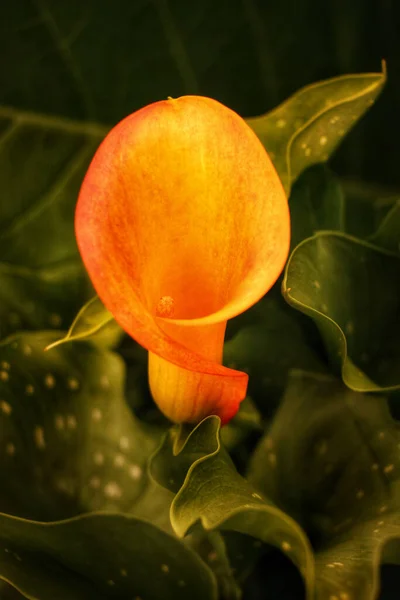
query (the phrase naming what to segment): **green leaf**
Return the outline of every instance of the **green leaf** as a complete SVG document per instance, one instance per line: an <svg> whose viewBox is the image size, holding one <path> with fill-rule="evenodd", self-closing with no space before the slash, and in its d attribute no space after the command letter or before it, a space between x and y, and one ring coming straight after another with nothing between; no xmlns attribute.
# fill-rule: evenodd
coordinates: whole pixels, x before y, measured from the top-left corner
<svg viewBox="0 0 400 600"><path fill-rule="evenodd" d="M95 150L103 137L99 131L89 126L73 124L52 118L42 119L33 115L0 109L0 131L2 143L0 147L0 187L5 195L0 212L0 246L2 261L16 265L38 268L79 258L74 235L74 210L80 184Z"/></svg>
<svg viewBox="0 0 400 600"><path fill-rule="evenodd" d="M244 322L237 332L224 346L224 364L250 374L248 392L260 409L272 408L276 405L276 401L281 395L285 386L288 372L293 368L300 368L325 372L326 367L312 346L309 332L303 328L301 321L293 311L288 310L281 297L269 294L244 315ZM241 322L240 317L236 320Z"/></svg>
<svg viewBox="0 0 400 600"><path fill-rule="evenodd" d="M2 262L0 266L0 311L11 327L5 327L5 334L26 327L37 329L49 326L42 312L58 316L57 328L62 322L66 327L88 296L89 286L78 252L74 236L74 210L80 184L95 149L101 139L98 131L85 125L79 126L51 118L43 119L27 114L0 108L0 185L3 195L0 210L0 250Z"/></svg>
<svg viewBox="0 0 400 600"><path fill-rule="evenodd" d="M392 208L397 199L393 194L393 190L368 182L364 182L341 179L341 184L345 197L345 226L346 233L358 238L367 239L371 239L375 234L377 230Z"/></svg>
<svg viewBox="0 0 400 600"><path fill-rule="evenodd" d="M289 304L312 318L323 336L333 367L339 370L346 385L355 391L369 391L392 390L400 388L400 353L397 341L400 327L397 316L400 305L400 261L399 257L378 247L343 234L331 232L321 232L301 243L294 251L288 261L282 288L285 298Z"/></svg>
<svg viewBox="0 0 400 600"><path fill-rule="evenodd" d="M118 510L135 513L136 507L144 517L143 496L148 498L151 485L146 474L146 463L160 437L160 430L145 425L132 415L124 398L125 368L119 356L85 343L67 344L44 353L44 348L57 338L57 333L42 333L18 334L0 343L0 510L21 517L48 521L67 517L92 510ZM147 515L157 516L150 503Z"/></svg>
<svg viewBox="0 0 400 600"><path fill-rule="evenodd" d="M294 185L291 193L289 202L291 221L291 245L292 249L302 241L320 230L336 230L343 231L345 226L345 201L341 187L338 181L325 165L317 165L307 170Z"/></svg>
<svg viewBox="0 0 400 600"><path fill-rule="evenodd" d="M255 431L259 431L262 430L262 426L261 415L251 397L247 396L241 403L238 412L235 416L221 431L221 438L223 443L227 449L232 450L237 447L243 446L247 437Z"/></svg>
<svg viewBox="0 0 400 600"><path fill-rule="evenodd" d="M106 347L111 347L117 343L123 334L123 332L114 319L113 315L104 307L98 296L95 296L84 305L76 316L66 335L46 348L48 350L62 344L73 341L89 339L94 340L98 345Z"/></svg>
<svg viewBox="0 0 400 600"><path fill-rule="evenodd" d="M45 600L78 600L116 598L149 598L181 599L216 600L215 584L211 572L197 556L182 543L150 524L124 514L105 514L93 513L68 520L45 524L16 518L8 515L0 515L0 577L11 583L29 598Z"/></svg>
<svg viewBox="0 0 400 600"><path fill-rule="evenodd" d="M236 574L232 568L229 559L225 542L222 534L215 532L205 532L201 527L185 538L185 543L199 554L204 562L209 566L217 580L219 592L219 597L225 600L241 600L242 596L241 589L235 579Z"/></svg>
<svg viewBox="0 0 400 600"><path fill-rule="evenodd" d="M313 541L316 565L316 600L324 600L328 598L376 600L378 592L380 559L399 564L400 554L400 504L399 425L391 418L385 398L359 394L349 390L340 382L329 377L298 372L292 374L284 400L271 427L259 444L253 458L249 477L252 484L300 523ZM275 470L267 467L272 452L274 456Z"/></svg>
<svg viewBox="0 0 400 600"><path fill-rule="evenodd" d="M343 138L374 102L384 86L386 79L386 70L383 64L383 72L341 76L310 85L297 92L277 108L261 116L247 119L248 124L252 127L270 154L287 193L289 194L292 184L306 168L317 163L326 162L335 150Z"/></svg>
<svg viewBox="0 0 400 600"><path fill-rule="evenodd" d="M370 242L396 253L400 253L400 200L396 200L393 204L390 210L382 221L375 234L370 237Z"/></svg>
<svg viewBox="0 0 400 600"><path fill-rule="evenodd" d="M87 278L80 265L75 261L65 261L60 264L36 269L11 265L6 263L0 263L0 339L20 330L30 330L55 328L59 329L68 326L82 300L87 294L89 288Z"/></svg>
<svg viewBox="0 0 400 600"><path fill-rule="evenodd" d="M308 541L298 524L266 498L262 498L247 481L238 474L229 456L220 443L219 433L220 423L218 417L208 417L188 434L181 430L171 430L150 462L150 473L161 484L174 491L179 490L171 505L171 522L177 535L182 537L194 530L195 525L200 524L205 531L221 531L228 530L254 537L257 545L261 542L273 545L283 550L300 569L306 582L308 598L313 598L313 561Z"/></svg>

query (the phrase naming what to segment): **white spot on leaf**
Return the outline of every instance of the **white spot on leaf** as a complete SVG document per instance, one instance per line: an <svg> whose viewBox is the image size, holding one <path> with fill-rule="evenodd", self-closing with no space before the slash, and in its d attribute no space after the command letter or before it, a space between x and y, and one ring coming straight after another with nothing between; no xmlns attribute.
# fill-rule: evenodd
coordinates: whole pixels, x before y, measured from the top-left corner
<svg viewBox="0 0 400 600"><path fill-rule="evenodd" d="M100 385L103 389L107 389L111 386L110 385L109 379L107 375L102 375L100 378Z"/></svg>
<svg viewBox="0 0 400 600"><path fill-rule="evenodd" d="M137 480L141 477L142 473L142 469L137 465L132 464L129 468L129 474L132 479Z"/></svg>
<svg viewBox="0 0 400 600"><path fill-rule="evenodd" d="M12 410L12 409L11 405L7 402L3 400L0 404L1 411L6 415L8 416L11 414Z"/></svg>
<svg viewBox="0 0 400 600"><path fill-rule="evenodd" d="M47 374L45 377L44 381L45 385L48 389L51 389L55 387L56 382L54 376L51 374Z"/></svg>
<svg viewBox="0 0 400 600"><path fill-rule="evenodd" d="M90 479L89 484L89 486L94 489L98 489L100 487L101 483L101 481L99 477L98 476L94 476Z"/></svg>
<svg viewBox="0 0 400 600"><path fill-rule="evenodd" d="M104 463L104 455L100 452L95 452L93 456L94 463L99 466L103 465Z"/></svg>
<svg viewBox="0 0 400 600"><path fill-rule="evenodd" d="M55 423L55 428L60 431L64 429L65 425L64 417L61 415L55 415L54 421Z"/></svg>
<svg viewBox="0 0 400 600"><path fill-rule="evenodd" d="M34 439L36 446L40 449L45 449L46 445L44 434L44 428L40 426L36 426L34 430Z"/></svg>
<svg viewBox="0 0 400 600"><path fill-rule="evenodd" d="M126 436L122 436L119 441L120 448L123 450L128 450L130 443L129 445L129 440Z"/></svg>
<svg viewBox="0 0 400 600"><path fill-rule="evenodd" d="M92 419L94 422L98 422L101 421L102 417L102 413L100 409L98 408L93 408L92 413Z"/></svg>
<svg viewBox="0 0 400 600"><path fill-rule="evenodd" d="M6 454L10 456L13 456L15 453L15 445L12 443L8 443L6 446Z"/></svg>
<svg viewBox="0 0 400 600"><path fill-rule="evenodd" d="M78 390L79 388L79 381L75 378L69 378L67 381L67 386L69 390L74 391Z"/></svg>
<svg viewBox="0 0 400 600"><path fill-rule="evenodd" d="M67 415L67 427L71 429L76 429L77 425L77 420L75 416L75 415L70 414L72 415Z"/></svg>
<svg viewBox="0 0 400 600"><path fill-rule="evenodd" d="M125 461L125 457L121 454L117 454L114 459L114 465L117 467L121 467L124 465Z"/></svg>
<svg viewBox="0 0 400 600"><path fill-rule="evenodd" d="M120 487L116 482L112 481L106 484L104 488L104 494L109 498L120 498L122 495L122 491Z"/></svg>

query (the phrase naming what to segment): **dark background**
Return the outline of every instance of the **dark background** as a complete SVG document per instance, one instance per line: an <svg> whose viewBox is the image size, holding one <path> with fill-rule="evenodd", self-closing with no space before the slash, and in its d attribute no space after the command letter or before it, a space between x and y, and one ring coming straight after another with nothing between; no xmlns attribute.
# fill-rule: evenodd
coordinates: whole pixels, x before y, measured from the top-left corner
<svg viewBox="0 0 400 600"><path fill-rule="evenodd" d="M387 60L389 78L387 87L377 105L346 140L333 161L334 168L343 176L379 183L395 191L400 184L399 160L400 152L396 133L400 130L400 54L398 42L400 19L395 13L396 0L55 0L16 0L0 4L0 103L21 109L111 125L141 106L168 96L199 94L214 97L247 117L266 112L302 86L321 79L348 73L380 70L382 58Z"/></svg>
<svg viewBox="0 0 400 600"><path fill-rule="evenodd" d="M345 140L331 164L353 192L362 196L396 193L400 188L400 80L400 19L395 10L397 0L16 0L0 0L0 104L16 111L24 111L110 126L143 105L171 96L202 94L218 99L245 117L258 115L273 108L302 86L326 78L349 73L380 71L382 58L387 61L388 83L376 105ZM297 574L279 557L276 564L277 578L276 589L269 587L270 598L298 598L302 586ZM385 567L382 599L398 598L399 580L396 569ZM261 566L244 595L250 600L267 596ZM0 203L7 202L7 195L1 194ZM0 591L0 598L6 598L6 592Z"/></svg>

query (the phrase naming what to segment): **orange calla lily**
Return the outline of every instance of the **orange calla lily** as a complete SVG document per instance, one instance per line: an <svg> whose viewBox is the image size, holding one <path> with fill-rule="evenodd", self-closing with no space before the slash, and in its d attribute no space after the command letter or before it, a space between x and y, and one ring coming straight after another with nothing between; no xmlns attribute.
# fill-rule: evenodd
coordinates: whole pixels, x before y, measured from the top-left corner
<svg viewBox="0 0 400 600"><path fill-rule="evenodd" d="M283 268L289 249L290 227L287 199L277 174L262 144L240 116L215 100L197 96L186 96L154 103L127 117L110 132L97 151L82 185L76 211L76 236L81 255L99 297L124 330L149 351L149 383L152 394L161 411L174 422L197 422L209 414L217 414L225 424L233 417L246 394L248 374L222 366L224 337L227 320L241 313L259 300L273 285Z"/></svg>

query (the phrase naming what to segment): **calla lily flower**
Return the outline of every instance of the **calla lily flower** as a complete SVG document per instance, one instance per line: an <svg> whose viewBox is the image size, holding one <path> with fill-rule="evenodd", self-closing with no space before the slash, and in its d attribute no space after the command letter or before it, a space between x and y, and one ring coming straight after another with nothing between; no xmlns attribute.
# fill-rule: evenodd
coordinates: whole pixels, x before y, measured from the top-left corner
<svg viewBox="0 0 400 600"><path fill-rule="evenodd" d="M289 251L290 226L288 204L282 185L267 153L255 134L239 115L213 99L196 96L185 96L154 103L130 115L112 129L97 151L83 182L76 209L76 236L82 258L99 297L123 329L149 352L149 383L152 396L162 412L174 422L197 422L206 416L216 413L225 424L234 416L246 394L248 374L222 366L223 345L227 320L243 312L265 295L281 273Z"/></svg>

